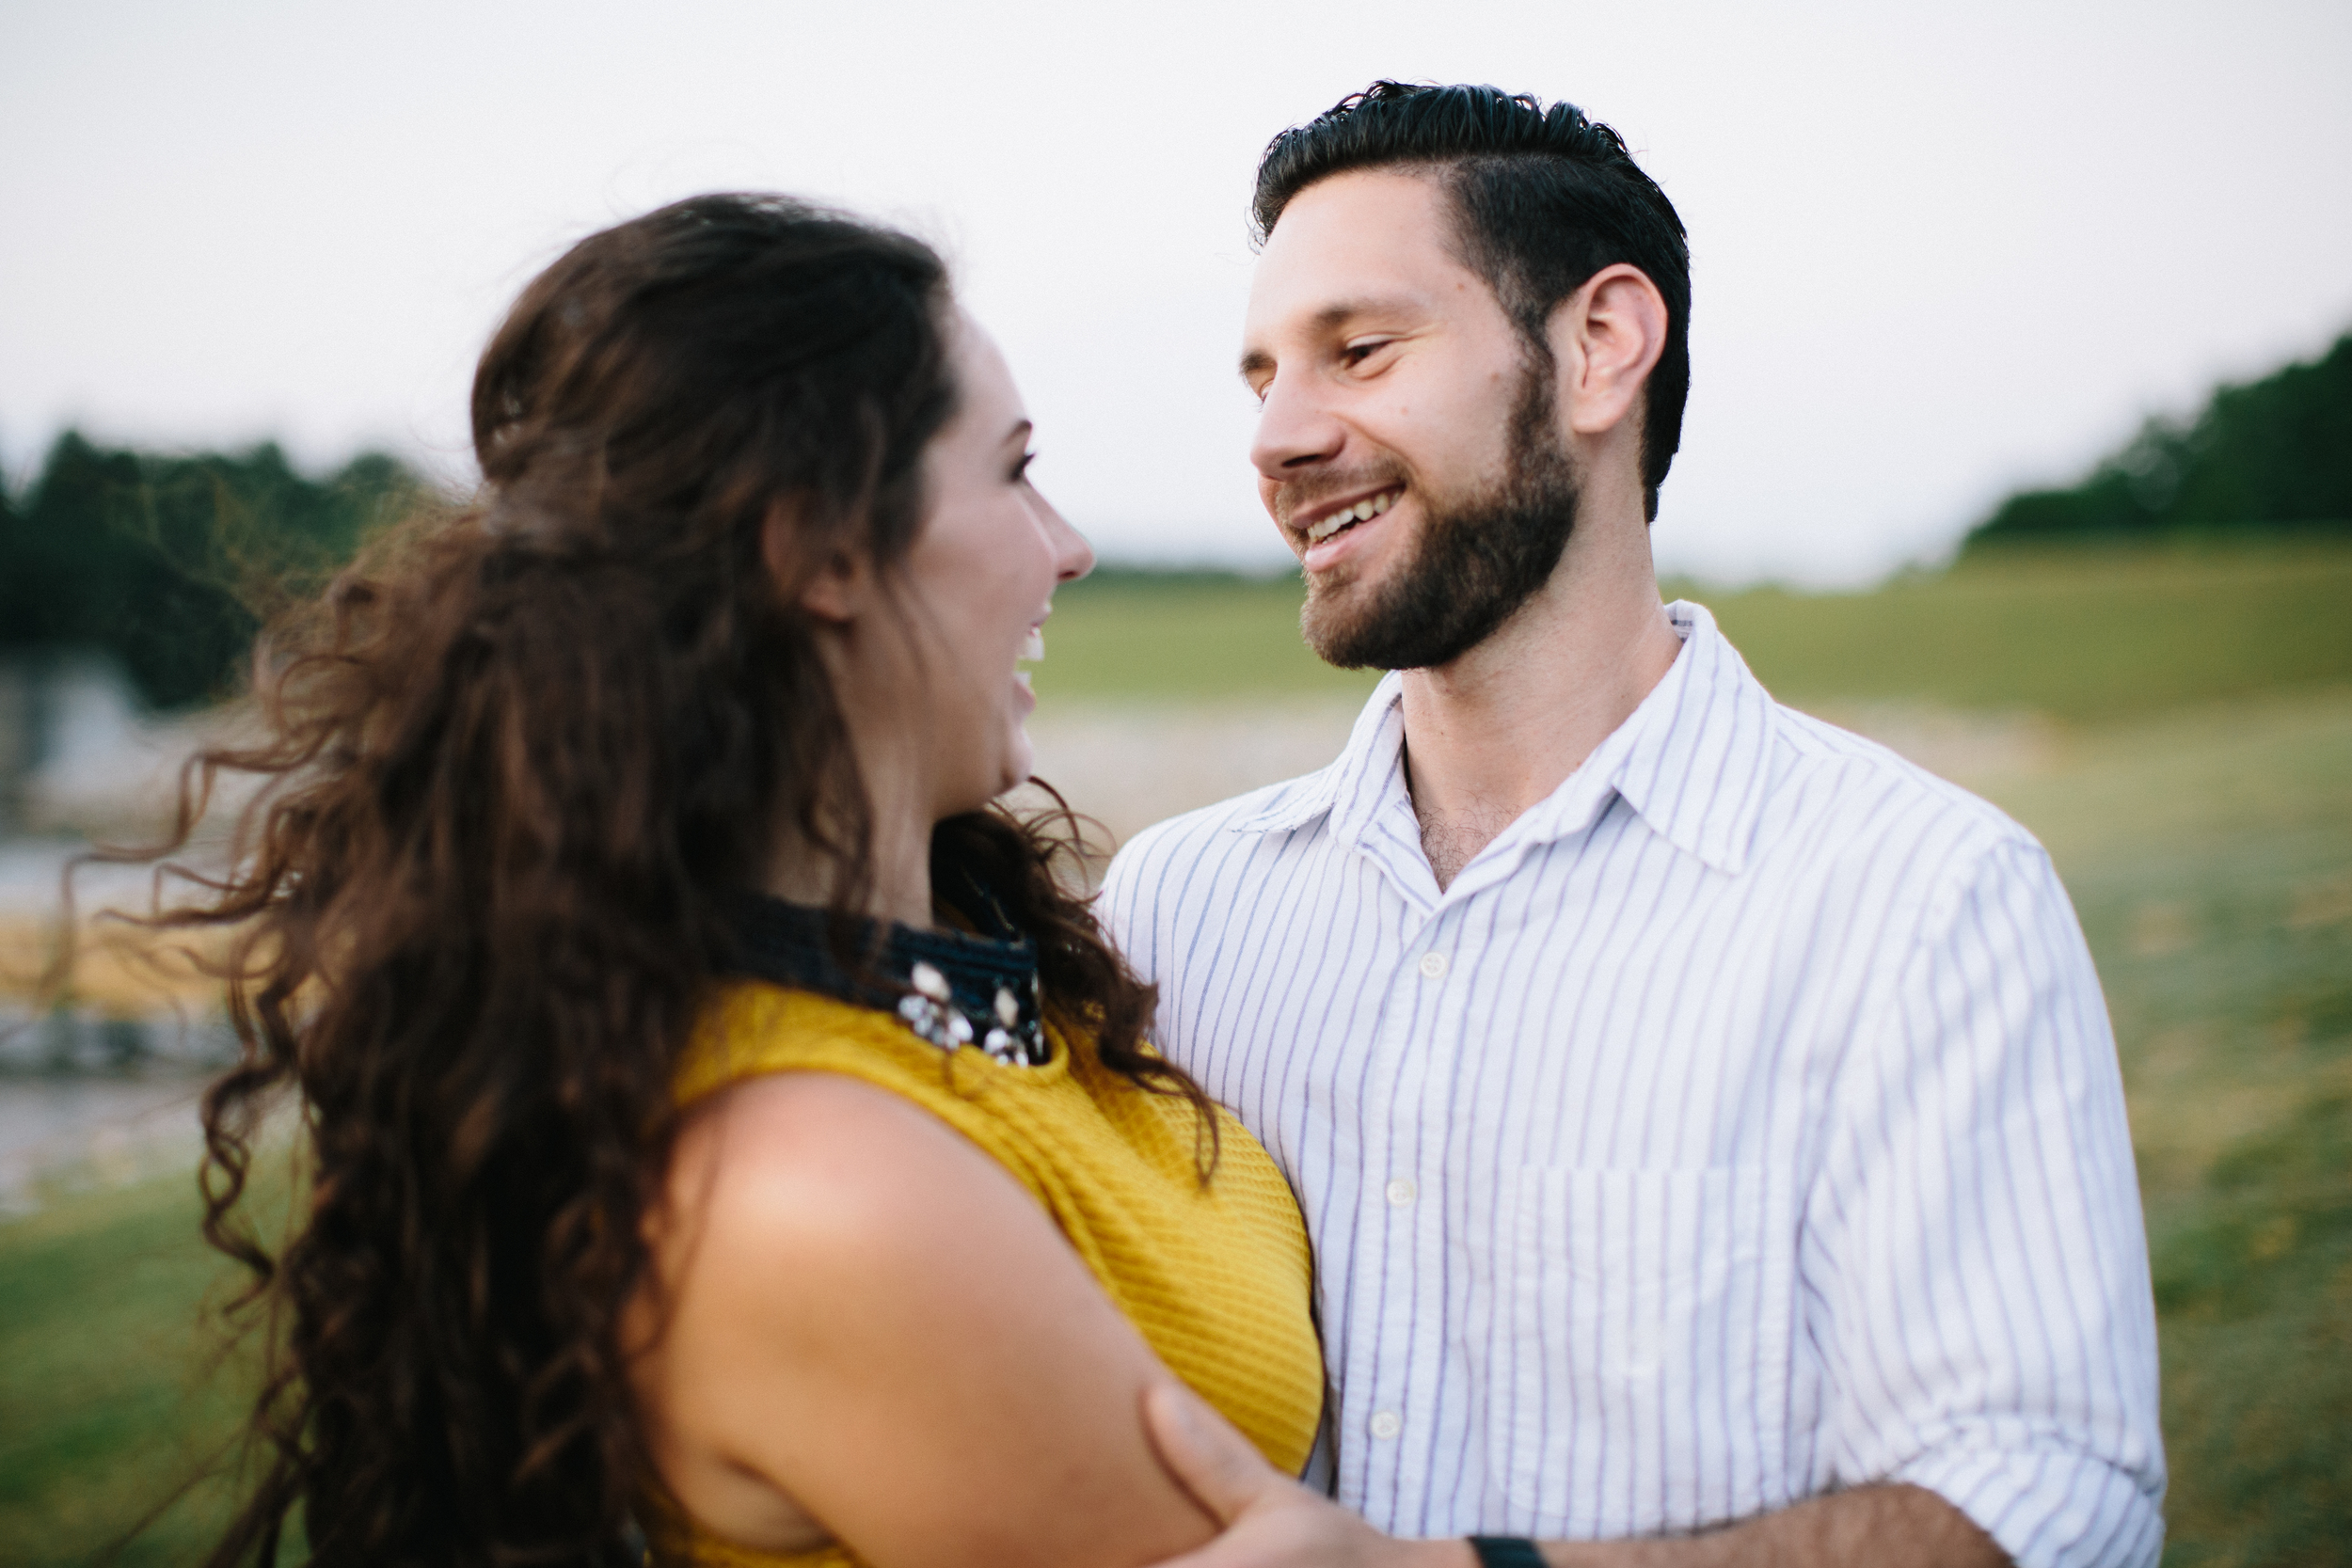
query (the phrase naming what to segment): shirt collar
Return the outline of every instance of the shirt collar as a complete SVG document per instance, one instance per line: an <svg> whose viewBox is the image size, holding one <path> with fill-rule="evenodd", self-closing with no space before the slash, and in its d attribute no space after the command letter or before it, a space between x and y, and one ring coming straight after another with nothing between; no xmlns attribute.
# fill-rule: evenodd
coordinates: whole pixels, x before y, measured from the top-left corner
<svg viewBox="0 0 2352 1568"><path fill-rule="evenodd" d="M1718 870L1736 875L1745 870L1763 807L1777 707L1702 605L1677 600L1665 608L1685 646L1674 666L1617 733L1629 741L1610 781L1614 790L1660 835Z"/></svg>
<svg viewBox="0 0 2352 1568"><path fill-rule="evenodd" d="M1613 799L1621 798L1660 835L1714 868L1735 876L1745 869L1763 802L1775 706L1703 606L1677 600L1665 609L1684 645L1670 670L1630 716L1552 794L1516 821L1490 849L1547 843L1583 831L1598 819ZM1339 757L1326 768L1277 792L1260 810L1231 824L1235 832L1287 832L1327 815L1336 836L1352 843L1360 841L1397 789L1404 731L1401 675L1392 672L1375 689Z"/></svg>
<svg viewBox="0 0 2352 1568"><path fill-rule="evenodd" d="M1402 674L1391 671L1381 679L1363 707L1339 757L1318 772L1305 776L1281 788L1258 811L1231 824L1232 832L1270 832L1294 831L1332 811L1343 800L1368 810L1375 806L1391 774L1397 768L1403 741Z"/></svg>

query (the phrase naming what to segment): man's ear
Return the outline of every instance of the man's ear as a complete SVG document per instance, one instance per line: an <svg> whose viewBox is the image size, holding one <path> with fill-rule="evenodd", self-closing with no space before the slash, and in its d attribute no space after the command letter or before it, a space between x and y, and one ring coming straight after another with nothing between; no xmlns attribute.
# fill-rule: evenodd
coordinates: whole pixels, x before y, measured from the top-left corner
<svg viewBox="0 0 2352 1568"><path fill-rule="evenodd" d="M781 593L792 596L802 610L821 622L845 626L863 613L870 592L872 569L863 554L838 545L812 544L803 529L801 503L781 499L770 505L761 538L763 562Z"/></svg>
<svg viewBox="0 0 2352 1568"><path fill-rule="evenodd" d="M1641 395L1663 351L1669 318L1661 294L1647 276L1629 264L1618 263L1603 268L1555 309L1547 328L1561 382L1559 402L1572 434L1602 436L1631 418L1638 423Z"/></svg>

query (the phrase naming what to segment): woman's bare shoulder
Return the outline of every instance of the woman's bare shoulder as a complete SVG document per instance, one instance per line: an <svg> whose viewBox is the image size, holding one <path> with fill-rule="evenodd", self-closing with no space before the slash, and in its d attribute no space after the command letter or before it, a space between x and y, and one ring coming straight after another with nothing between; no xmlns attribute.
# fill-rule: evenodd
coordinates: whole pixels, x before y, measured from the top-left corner
<svg viewBox="0 0 2352 1568"><path fill-rule="evenodd" d="M863 1273L914 1262L912 1247L892 1244L890 1238L930 1227L946 1188L985 1214L1008 1196L1034 1208L1009 1174L946 1123L911 1101L873 1084L831 1071L787 1071L747 1078L711 1097L690 1115L675 1148L661 1213L662 1224L699 1231L699 1246L716 1249L707 1261L801 1273L815 1267Z"/></svg>
<svg viewBox="0 0 2352 1568"><path fill-rule="evenodd" d="M669 1319L639 1378L666 1481L709 1527L739 1536L762 1510L730 1504L773 1495L771 1521L823 1519L870 1562L1150 1562L1207 1539L1208 1524L1152 1456L1139 1418L1141 1391L1168 1375L1103 1293L1041 1206L1005 1169L931 1114L882 1088L840 1075L807 1071L745 1080L697 1111L682 1134L655 1235ZM696 1475L737 1478L731 1485L697 1485Z"/></svg>

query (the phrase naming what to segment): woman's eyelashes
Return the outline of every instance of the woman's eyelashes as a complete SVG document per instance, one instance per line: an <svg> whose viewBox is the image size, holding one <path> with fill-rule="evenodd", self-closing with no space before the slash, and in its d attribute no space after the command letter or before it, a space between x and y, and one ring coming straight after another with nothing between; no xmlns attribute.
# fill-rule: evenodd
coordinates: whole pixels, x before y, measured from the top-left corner
<svg viewBox="0 0 2352 1568"><path fill-rule="evenodd" d="M1017 484L1025 483L1028 477L1028 469L1038 455L1033 449L1023 452L1012 465L1009 476L1009 482Z"/></svg>

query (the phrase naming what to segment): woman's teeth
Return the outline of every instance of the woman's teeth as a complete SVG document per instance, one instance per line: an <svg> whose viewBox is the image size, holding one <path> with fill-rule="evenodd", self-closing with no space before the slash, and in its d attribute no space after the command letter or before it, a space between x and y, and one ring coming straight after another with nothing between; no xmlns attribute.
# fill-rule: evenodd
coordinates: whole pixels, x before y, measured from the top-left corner
<svg viewBox="0 0 2352 1568"><path fill-rule="evenodd" d="M1391 490L1359 501L1351 507L1335 512L1313 524L1306 532L1310 543L1319 543L1357 522L1363 521L1386 512L1401 495L1401 490Z"/></svg>
<svg viewBox="0 0 2352 1568"><path fill-rule="evenodd" d="M1045 655L1041 627L1032 626L1029 631L1019 657L1023 661L1033 662L1041 661Z"/></svg>

